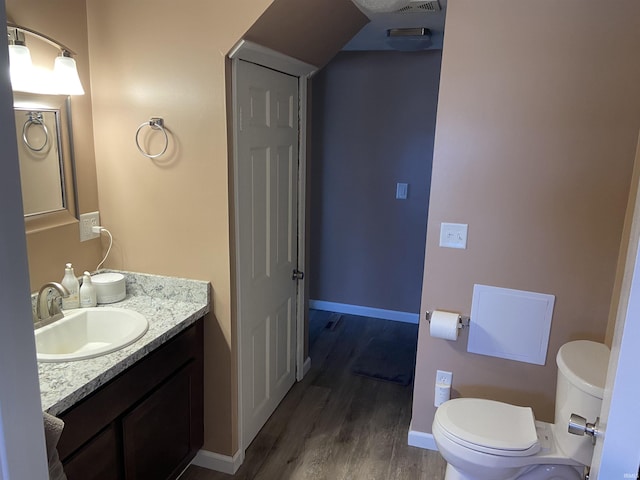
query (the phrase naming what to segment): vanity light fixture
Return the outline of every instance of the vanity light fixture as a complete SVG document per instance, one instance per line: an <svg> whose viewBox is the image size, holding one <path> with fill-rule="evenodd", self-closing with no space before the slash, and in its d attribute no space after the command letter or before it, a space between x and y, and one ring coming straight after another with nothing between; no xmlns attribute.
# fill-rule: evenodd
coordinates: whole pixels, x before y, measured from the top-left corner
<svg viewBox="0 0 640 480"><path fill-rule="evenodd" d="M84 95L84 90L80 81L75 60L72 57L75 53L63 44L45 35L23 26L7 22L12 90L21 92L68 95ZM37 70L33 66L30 53L25 41L25 34L35 37L59 49L61 54L55 59L53 71Z"/></svg>
<svg viewBox="0 0 640 480"><path fill-rule="evenodd" d="M69 95L84 95L84 90L80 81L80 80L75 59L71 57L72 53L67 50L62 50L60 55L55 58L53 75L56 82L60 87L62 93Z"/></svg>
<svg viewBox="0 0 640 480"><path fill-rule="evenodd" d="M24 32L14 29L8 28L8 35L10 66L10 73L12 86L14 90L21 91L28 91L32 88L30 84L33 77L32 72L33 66L30 52L25 43Z"/></svg>

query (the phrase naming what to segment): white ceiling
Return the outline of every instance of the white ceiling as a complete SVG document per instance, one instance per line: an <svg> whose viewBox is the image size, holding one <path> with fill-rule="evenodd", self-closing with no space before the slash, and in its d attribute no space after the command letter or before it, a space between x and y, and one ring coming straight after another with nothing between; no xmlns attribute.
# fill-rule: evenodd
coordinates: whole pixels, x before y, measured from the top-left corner
<svg viewBox="0 0 640 480"><path fill-rule="evenodd" d="M387 30L394 28L416 28L423 27L428 28L432 31L431 44L427 49L442 49L447 0L439 0L441 11L433 13L428 12L390 13L370 13L359 7L370 20L343 48L343 50L396 50L387 43Z"/></svg>

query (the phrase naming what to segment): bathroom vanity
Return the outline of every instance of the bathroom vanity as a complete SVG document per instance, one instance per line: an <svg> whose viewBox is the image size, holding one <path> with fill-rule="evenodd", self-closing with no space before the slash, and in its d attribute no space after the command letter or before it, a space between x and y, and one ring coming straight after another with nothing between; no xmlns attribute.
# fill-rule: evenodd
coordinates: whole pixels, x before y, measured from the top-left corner
<svg viewBox="0 0 640 480"><path fill-rule="evenodd" d="M209 284L204 282L127 273L127 296L124 301L109 305L134 310L146 316L149 322L149 330L142 338L121 350L98 357L79 361L58 363L39 363L43 408L62 419L66 424L57 448L69 480L112 479L142 480L176 479L203 444L203 317L209 310Z"/></svg>

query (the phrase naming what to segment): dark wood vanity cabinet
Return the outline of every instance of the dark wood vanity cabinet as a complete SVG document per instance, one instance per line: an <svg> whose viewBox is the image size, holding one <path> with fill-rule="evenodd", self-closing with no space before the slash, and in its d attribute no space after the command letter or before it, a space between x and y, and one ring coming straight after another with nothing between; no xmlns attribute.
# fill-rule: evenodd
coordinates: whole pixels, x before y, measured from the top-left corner
<svg viewBox="0 0 640 480"><path fill-rule="evenodd" d="M201 319L67 411L58 416L66 423L58 447L68 480L175 480L193 458L203 443L203 323Z"/></svg>

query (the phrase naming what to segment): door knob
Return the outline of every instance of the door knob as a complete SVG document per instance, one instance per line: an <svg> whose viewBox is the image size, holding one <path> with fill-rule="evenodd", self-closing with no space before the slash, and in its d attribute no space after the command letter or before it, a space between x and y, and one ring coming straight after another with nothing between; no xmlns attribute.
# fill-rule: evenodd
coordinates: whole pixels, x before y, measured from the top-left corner
<svg viewBox="0 0 640 480"><path fill-rule="evenodd" d="M597 417L595 423L588 423L585 418L579 415L575 414L571 414L568 426L568 432L575 435L582 436L586 434L592 437L592 443L595 444L597 436L601 433L598 428L599 426L599 417Z"/></svg>
<svg viewBox="0 0 640 480"><path fill-rule="evenodd" d="M292 273L292 280L303 280L304 278L304 272L294 269Z"/></svg>

